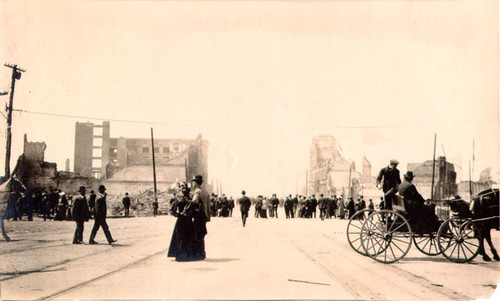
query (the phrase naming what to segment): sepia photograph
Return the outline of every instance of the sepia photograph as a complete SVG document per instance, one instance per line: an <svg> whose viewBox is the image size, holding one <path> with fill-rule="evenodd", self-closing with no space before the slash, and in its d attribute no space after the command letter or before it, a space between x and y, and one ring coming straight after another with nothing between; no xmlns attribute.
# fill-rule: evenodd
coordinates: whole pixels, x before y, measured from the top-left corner
<svg viewBox="0 0 500 301"><path fill-rule="evenodd" d="M499 0L372 0L232 0L73 0L4 0L0 2L0 92L2 120L0 130L0 299L5 300L494 300L499 297L500 247Z"/></svg>

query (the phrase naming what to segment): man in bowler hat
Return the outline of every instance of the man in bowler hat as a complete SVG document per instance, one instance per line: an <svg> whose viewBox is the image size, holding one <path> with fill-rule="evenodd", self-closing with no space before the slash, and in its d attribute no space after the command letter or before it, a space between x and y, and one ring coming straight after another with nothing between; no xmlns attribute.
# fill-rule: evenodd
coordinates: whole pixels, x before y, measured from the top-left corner
<svg viewBox="0 0 500 301"><path fill-rule="evenodd" d="M116 242L112 237L107 224L106 220L107 210L105 186L104 185L100 185L98 190L99 194L96 199L95 215L95 219L94 224L89 240L89 244L98 244L94 239L95 239L96 234L101 226L103 230L109 244Z"/></svg>
<svg viewBox="0 0 500 301"><path fill-rule="evenodd" d="M193 256L195 260L203 260L206 258L204 238L207 233L206 222L210 221L210 197L208 193L202 189L203 179L201 175L197 175L191 179L193 193L192 200L193 205L194 209L193 216L193 228L194 232L193 251Z"/></svg>
<svg viewBox="0 0 500 301"><path fill-rule="evenodd" d="M73 219L76 223L76 227L73 240L73 244L83 244L83 238L84 222L89 220L89 211L85 194L86 194L86 190L85 186L80 186L78 191L80 195L75 198L73 204L72 213Z"/></svg>

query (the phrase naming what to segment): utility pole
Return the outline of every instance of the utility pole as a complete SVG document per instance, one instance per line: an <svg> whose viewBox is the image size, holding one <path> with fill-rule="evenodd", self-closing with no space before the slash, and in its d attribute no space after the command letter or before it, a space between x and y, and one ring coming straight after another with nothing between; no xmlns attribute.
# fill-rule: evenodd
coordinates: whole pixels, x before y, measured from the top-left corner
<svg viewBox="0 0 500 301"><path fill-rule="evenodd" d="M156 176L155 157L154 141L153 132L153 128L151 128L151 136L152 154L153 173L154 195L154 201L157 201L157 189Z"/></svg>
<svg viewBox="0 0 500 301"><path fill-rule="evenodd" d="M26 71L20 68L16 65L4 64L5 68L6 67L12 68L12 73L11 90L10 94L9 105L7 108L7 135L6 146L5 169L5 179L8 179L10 176L10 166L11 146L12 132L11 134L12 121L13 101L15 86L15 81L21 79L21 73Z"/></svg>

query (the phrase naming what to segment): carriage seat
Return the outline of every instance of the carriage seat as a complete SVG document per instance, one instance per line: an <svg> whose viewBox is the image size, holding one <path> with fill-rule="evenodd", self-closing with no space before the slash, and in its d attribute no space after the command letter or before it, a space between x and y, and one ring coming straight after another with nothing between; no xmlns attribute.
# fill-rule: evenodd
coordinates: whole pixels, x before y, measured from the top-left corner
<svg viewBox="0 0 500 301"><path fill-rule="evenodd" d="M407 218L410 225L415 232L424 233L436 232L438 229L440 224L437 216L435 212L435 204L428 205L424 204L415 206L415 204L409 204L407 200L405 200L403 196L396 195L392 202L393 210L397 211L403 214Z"/></svg>
<svg viewBox="0 0 500 301"><path fill-rule="evenodd" d="M404 197L401 196L396 194L394 198L392 200L392 206L393 210L404 213L407 213L405 203Z"/></svg>

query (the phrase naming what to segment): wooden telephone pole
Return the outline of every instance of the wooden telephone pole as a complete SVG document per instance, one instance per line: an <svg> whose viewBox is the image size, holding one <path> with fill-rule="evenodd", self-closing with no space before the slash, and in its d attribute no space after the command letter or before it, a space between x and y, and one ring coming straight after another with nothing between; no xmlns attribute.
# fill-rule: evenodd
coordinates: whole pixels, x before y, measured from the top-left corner
<svg viewBox="0 0 500 301"><path fill-rule="evenodd" d="M22 69L15 65L5 64L3 65L7 67L12 68L12 73L11 90L10 94L9 105L7 108L7 131L5 166L5 179L8 179L10 176L10 166L11 146L12 134L11 130L12 126L12 121L13 101L15 86L15 81L21 79L21 73L26 71Z"/></svg>

